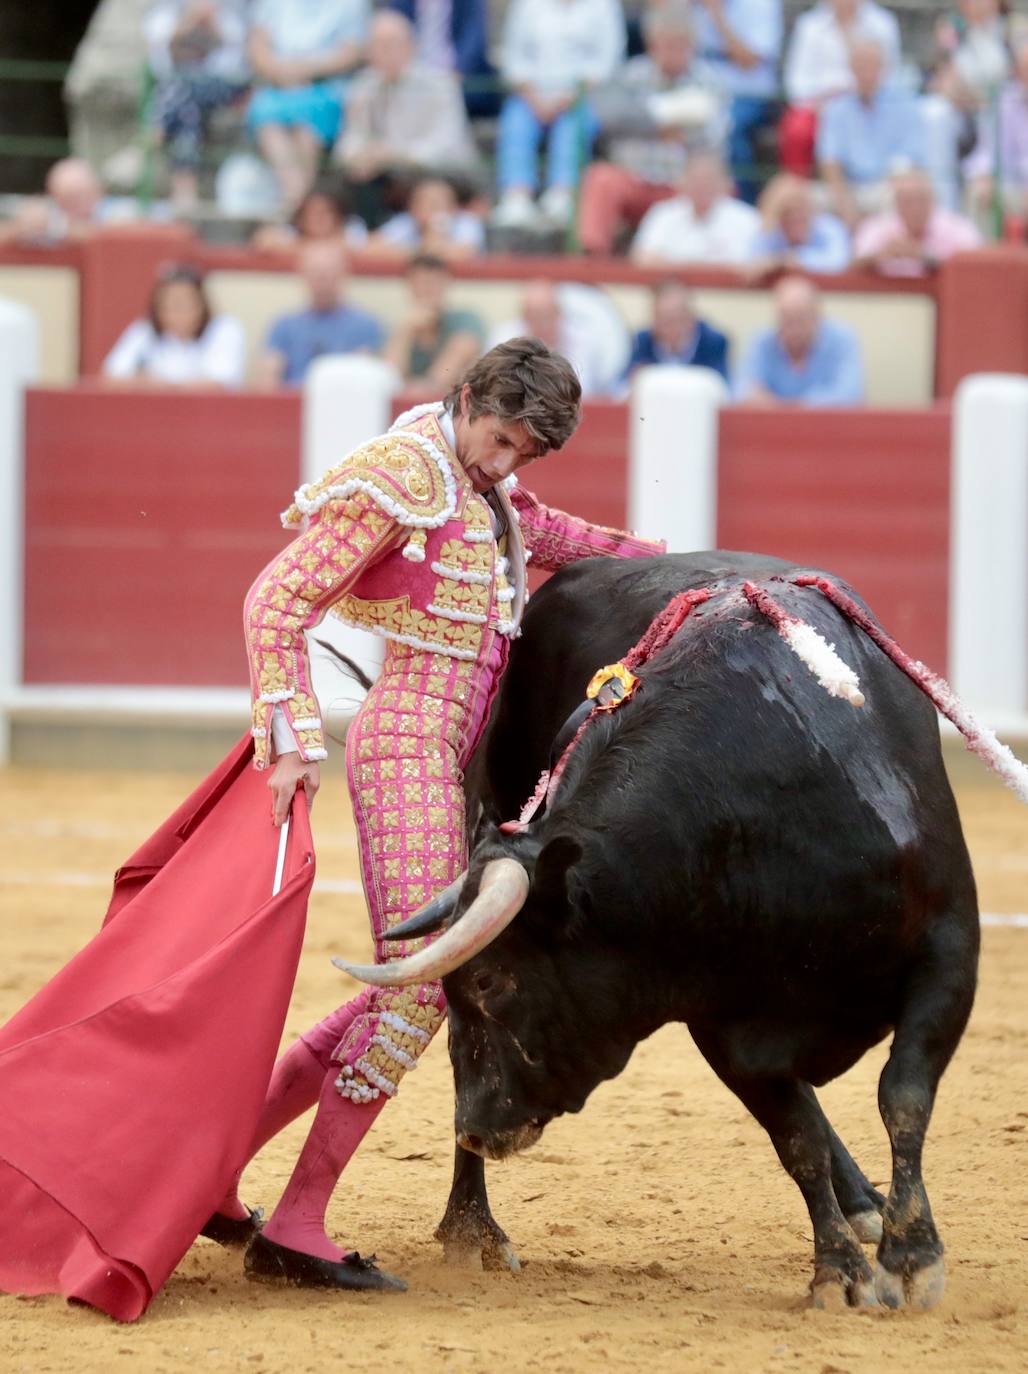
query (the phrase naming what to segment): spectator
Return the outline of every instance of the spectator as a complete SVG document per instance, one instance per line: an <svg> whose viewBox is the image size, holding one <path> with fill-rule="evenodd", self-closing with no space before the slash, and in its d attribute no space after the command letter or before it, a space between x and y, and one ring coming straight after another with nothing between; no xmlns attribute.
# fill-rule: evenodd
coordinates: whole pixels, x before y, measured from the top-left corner
<svg viewBox="0 0 1028 1374"><path fill-rule="evenodd" d="M947 15L935 26L936 59L921 106L925 126L928 165L944 207L956 209L960 196L960 160L972 151L976 141L978 114L990 103L1011 71L1005 0L960 0L958 15Z"/></svg>
<svg viewBox="0 0 1028 1374"><path fill-rule="evenodd" d="M197 175L208 124L213 112L240 98L248 79L246 56L246 25L243 0L161 0L147 12L144 22L151 71L156 79L153 106L154 119L167 152L171 173L171 199L174 210L187 213L195 207L197 196Z"/></svg>
<svg viewBox="0 0 1028 1374"><path fill-rule="evenodd" d="M253 247L259 251L292 251L298 243L310 241L342 241L349 249L360 249L366 245L368 237L367 225L358 217L350 214L346 194L336 183L325 181L313 186L300 202L288 224L263 225L255 232L251 241Z"/></svg>
<svg viewBox="0 0 1028 1374"><path fill-rule="evenodd" d="M355 352L379 352L384 342L383 328L375 317L347 303L343 297L349 268L345 248L338 242L306 242L298 252L298 269L309 297L309 305L301 311L280 317L271 327L264 352L257 362L257 384L269 387L284 384L298 385L302 382L311 363L319 356Z"/></svg>
<svg viewBox="0 0 1028 1374"><path fill-rule="evenodd" d="M500 198L493 221L498 228L536 227L540 218L559 228L568 224L582 164L588 161L598 124L588 97L592 88L610 80L625 54L625 22L618 0L511 0L503 37L501 63L503 77L512 90L503 103L498 134L497 157ZM547 145L546 188L537 207L533 199L538 183L537 156L545 134Z"/></svg>
<svg viewBox="0 0 1028 1374"><path fill-rule="evenodd" d="M535 337L570 361L578 375L584 396L602 394L606 388L606 382L602 343L592 324L566 307L556 284L546 278L527 283L522 296L520 317L499 327L488 341L488 348L512 338ZM623 369L625 359L622 355L619 371Z"/></svg>
<svg viewBox="0 0 1028 1374"><path fill-rule="evenodd" d="M897 73L901 62L901 42L898 22L889 10L871 0L821 0L797 19L788 47L784 70L784 87L789 104L779 128L780 159L783 170L809 177L813 167L818 112L826 100L855 89L850 59L852 44L863 40L877 43L881 49L887 81Z"/></svg>
<svg viewBox="0 0 1028 1374"><path fill-rule="evenodd" d="M978 211L984 211L995 200L1010 214L1024 217L1028 212L1028 40L1020 44L1015 53L1013 79L1002 89L996 112L984 111L980 117L977 143L965 165L965 174L969 178L972 202ZM996 125L997 114L999 123L998 133Z"/></svg>
<svg viewBox="0 0 1028 1374"><path fill-rule="evenodd" d="M101 184L91 166L83 159L65 158L52 165L47 175L45 185L46 195L29 197L22 201L12 220L0 228L0 240L25 244L51 245L82 240L107 219L110 203L104 200Z"/></svg>
<svg viewBox="0 0 1028 1374"><path fill-rule="evenodd" d="M864 402L864 377L859 343L852 328L823 318L816 286L801 277L789 277L780 282L774 292L776 326L758 333L751 343L736 380L736 396L742 403L762 405L849 406Z"/></svg>
<svg viewBox="0 0 1028 1374"><path fill-rule="evenodd" d="M631 248L632 261L641 266L667 266L688 263L719 264L741 264L751 256L753 242L760 229L760 217L753 207L729 196L729 183L723 163L714 153L698 153L690 158L682 178L680 194L653 206L643 218Z"/></svg>
<svg viewBox="0 0 1028 1374"><path fill-rule="evenodd" d="M913 277L926 275L952 254L981 246L981 236L973 223L962 215L937 206L931 180L927 173L915 169L892 178L893 207L864 221L857 231L854 247L855 265L875 270L883 275Z"/></svg>
<svg viewBox="0 0 1028 1374"><path fill-rule="evenodd" d="M488 59L488 30L489 20L487 0L387 0L388 7L400 11L415 27L418 62L430 69L456 72L462 80L467 111L472 118L495 118L499 111L495 71Z"/></svg>
<svg viewBox="0 0 1028 1374"><path fill-rule="evenodd" d="M889 174L911 165L924 165L924 144L920 113L914 98L901 91L883 87L883 56L877 44L861 41L852 46L851 59L855 90L827 101L819 121L817 140L818 161L834 210L852 230L861 216L882 209L887 200Z"/></svg>
<svg viewBox="0 0 1028 1374"><path fill-rule="evenodd" d="M449 267L443 259L422 253L410 261L406 275L410 299L406 315L389 339L383 355L398 371L408 386L412 385L427 397L438 397L448 392L482 352L484 329L481 319L471 311L447 308L446 297L450 283Z"/></svg>
<svg viewBox="0 0 1028 1374"><path fill-rule="evenodd" d="M420 172L471 172L478 161L457 79L451 74L416 65L413 32L409 21L394 10L382 10L372 20L368 66L354 82L349 96L346 128L336 148L335 156L354 191L356 203L372 228L382 223L384 209L400 174L409 180Z"/></svg>
<svg viewBox="0 0 1028 1374"><path fill-rule="evenodd" d="M696 316L690 293L682 283L668 280L654 288L652 326L636 333L627 372L628 377L641 366L669 364L710 368L728 381L729 342L726 336Z"/></svg>
<svg viewBox="0 0 1028 1374"><path fill-rule="evenodd" d="M755 199L759 187L757 134L776 118L777 68L783 39L782 0L695 0L697 47L700 58L710 66L731 101L728 161L741 194L748 202Z"/></svg>
<svg viewBox="0 0 1028 1374"><path fill-rule="evenodd" d="M460 208L453 186L443 178L427 177L416 183L410 195L407 209L388 220L371 238L368 250L379 256L405 260L413 254L426 254L449 262L481 253L486 243L483 220L470 210Z"/></svg>
<svg viewBox="0 0 1028 1374"><path fill-rule="evenodd" d="M790 173L779 173L764 189L759 202L763 228L752 244L752 257L745 267L745 275L752 280L762 280L783 271L803 270L818 273L834 273L844 271L850 262L850 239L845 225L832 214L816 212L812 186L809 182Z"/></svg>
<svg viewBox="0 0 1028 1374"><path fill-rule="evenodd" d="M641 22L647 51L628 60L615 81L598 90L593 103L608 145L606 160L592 162L583 178L579 208L579 238L586 252L612 253L617 234L624 226L634 230L645 213L657 202L673 196L683 174L689 150L701 146L716 149L722 145L727 127L726 104L695 56L689 10L682 4L667 3L648 7Z"/></svg>
<svg viewBox="0 0 1028 1374"><path fill-rule="evenodd" d="M102 365L103 380L120 385L158 385L213 389L238 388L244 379L246 347L242 323L230 316L213 316L201 273L186 265L172 265L160 272L151 293L147 317L129 324Z"/></svg>
<svg viewBox="0 0 1028 1374"><path fill-rule="evenodd" d="M324 149L334 142L342 120L343 77L362 62L370 14L370 0L254 0L248 55L259 85L251 101L247 119L263 155L276 174L286 206L292 211L314 182Z"/></svg>

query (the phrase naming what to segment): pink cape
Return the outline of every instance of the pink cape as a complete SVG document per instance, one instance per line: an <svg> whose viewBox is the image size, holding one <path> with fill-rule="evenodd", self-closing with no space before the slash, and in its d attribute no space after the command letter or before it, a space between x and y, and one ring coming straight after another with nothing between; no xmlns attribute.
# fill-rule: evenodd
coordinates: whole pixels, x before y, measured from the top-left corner
<svg viewBox="0 0 1028 1374"><path fill-rule="evenodd" d="M271 898L280 832L272 828L266 777L249 767L253 744L247 736L115 876L113 897L102 929L0 1032L0 1290L21 1294L62 1293L127 1322L139 1318L195 1238L247 1154L278 1048L297 967L315 865L307 808L301 792L294 804L282 889Z"/></svg>

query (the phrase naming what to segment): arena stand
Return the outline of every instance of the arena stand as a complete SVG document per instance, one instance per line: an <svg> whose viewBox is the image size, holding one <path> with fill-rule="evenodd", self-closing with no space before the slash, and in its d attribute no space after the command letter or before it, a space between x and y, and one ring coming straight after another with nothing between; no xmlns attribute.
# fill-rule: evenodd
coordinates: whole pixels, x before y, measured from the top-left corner
<svg viewBox="0 0 1028 1374"><path fill-rule="evenodd" d="M206 267L218 307L240 314L255 345L270 318L296 300L294 280L282 259L199 245L177 231L108 232L74 249L0 254L0 297L14 302L0 318L8 360L0 418L0 461L8 568L0 626L4 649L3 704L12 758L95 762L98 748L113 762L202 764L246 718L240 607L248 582L285 539L276 519L293 488L403 408L384 366L368 359L322 359L306 395L106 390L90 379L119 331L136 315L158 263L181 255ZM605 523L634 523L680 547L748 547L823 566L853 581L905 648L947 674L981 714L1004 731L1028 734L1028 377L972 377L981 371L1028 375L1028 254L999 247L953 260L929 282L891 282L851 275L821 281L831 310L857 327L869 361L871 406L853 411L738 410L728 406L713 373L659 368L641 376L629 404L592 401L566 454L531 471L531 483L543 498ZM618 261L489 259L459 266L456 299L494 320L510 315L521 282L547 273L604 286L631 324L641 321L654 277ZM701 309L740 340L769 316L768 296L725 273L689 271ZM389 320L400 304L400 282L393 270L357 261L351 296ZM22 410L16 362L29 386Z"/></svg>

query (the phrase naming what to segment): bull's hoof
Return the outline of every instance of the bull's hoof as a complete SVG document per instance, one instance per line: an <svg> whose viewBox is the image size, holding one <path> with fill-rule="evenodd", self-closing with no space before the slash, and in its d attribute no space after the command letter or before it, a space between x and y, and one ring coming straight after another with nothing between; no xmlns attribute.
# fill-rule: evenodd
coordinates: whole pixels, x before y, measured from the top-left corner
<svg viewBox="0 0 1028 1374"><path fill-rule="evenodd" d="M521 1269L520 1261L509 1240L490 1238L484 1241L443 1240L444 1262L448 1265L479 1273L484 1270L508 1270L513 1273L519 1273Z"/></svg>
<svg viewBox="0 0 1028 1374"><path fill-rule="evenodd" d="M881 1241L883 1233L882 1217L878 1211L873 1209L869 1209L847 1217L847 1221L859 1241L869 1244L877 1244Z"/></svg>
<svg viewBox="0 0 1028 1374"><path fill-rule="evenodd" d="M875 1288L870 1268L865 1264L856 1272L849 1272L835 1265L821 1264L816 1270L810 1286L811 1302L815 1309L841 1313L847 1309L873 1306L877 1304Z"/></svg>
<svg viewBox="0 0 1028 1374"><path fill-rule="evenodd" d="M894 1273L885 1267L880 1260L876 1263L874 1279L875 1290L880 1304L892 1309L930 1310L941 1300L945 1287L945 1270L943 1257L939 1256L933 1262L906 1275Z"/></svg>

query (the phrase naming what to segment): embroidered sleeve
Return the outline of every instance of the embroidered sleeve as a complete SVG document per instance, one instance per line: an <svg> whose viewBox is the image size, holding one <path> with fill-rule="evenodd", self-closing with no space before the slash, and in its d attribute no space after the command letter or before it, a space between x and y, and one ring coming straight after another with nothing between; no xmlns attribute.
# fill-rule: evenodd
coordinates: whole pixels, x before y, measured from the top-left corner
<svg viewBox="0 0 1028 1374"><path fill-rule="evenodd" d="M310 526L291 543L252 587L246 601L245 625L250 662L256 766L263 769L271 759L273 708L280 703L282 715L304 760L326 758L323 729L312 685L304 632L317 624L331 605L347 592L368 567L402 542L404 556L413 561L423 561L425 530L446 523L456 506L455 483L447 461L417 435L398 432L366 444L316 482L300 488L281 521L288 528Z"/></svg>
<svg viewBox="0 0 1028 1374"><path fill-rule="evenodd" d="M544 505L530 492L517 484L510 492L510 498L517 514L525 547L531 554L532 565L554 571L574 561L595 556L639 557L654 556L666 552L665 542L649 540L630 533L593 524Z"/></svg>
<svg viewBox="0 0 1028 1374"><path fill-rule="evenodd" d="M263 768L270 762L272 715L277 703L303 759L313 761L327 757L319 707L313 692L304 631L318 624L328 607L356 581L363 571L406 537L408 532L363 492L349 498L325 503L308 529L291 542L251 588L245 607L245 627L250 663L256 767Z"/></svg>

